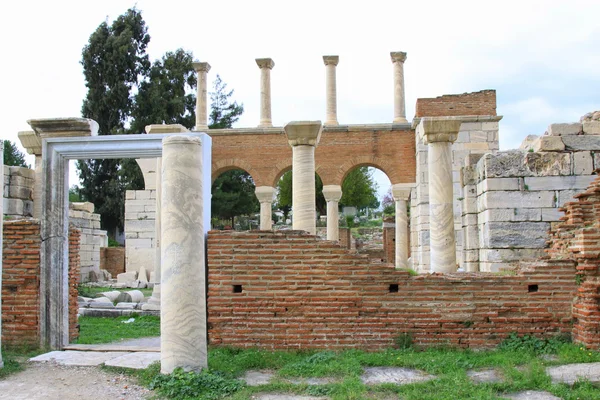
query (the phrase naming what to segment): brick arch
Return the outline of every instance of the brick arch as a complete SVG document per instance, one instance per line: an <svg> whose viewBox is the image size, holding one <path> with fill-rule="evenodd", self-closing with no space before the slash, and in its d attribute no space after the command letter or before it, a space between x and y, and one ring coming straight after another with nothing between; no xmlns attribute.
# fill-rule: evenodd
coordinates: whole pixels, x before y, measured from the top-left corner
<svg viewBox="0 0 600 400"><path fill-rule="evenodd" d="M273 169L275 173L275 174L272 180L272 186L275 187L282 176L287 172L292 170L292 165L291 160L283 160L276 164L274 168Z"/></svg>
<svg viewBox="0 0 600 400"><path fill-rule="evenodd" d="M230 170L238 169L243 170L249 174L253 180L256 186L261 186L259 180L255 171L251 164L244 160L236 158L231 159L223 159L212 163L211 184L222 174Z"/></svg>
<svg viewBox="0 0 600 400"><path fill-rule="evenodd" d="M384 172L392 184L399 183L399 178L396 173L396 169L391 161L370 155L363 155L361 156L357 156L342 163L332 176L333 183L326 183L329 184L342 185L349 172L356 168L363 166L368 166L376 168Z"/></svg>

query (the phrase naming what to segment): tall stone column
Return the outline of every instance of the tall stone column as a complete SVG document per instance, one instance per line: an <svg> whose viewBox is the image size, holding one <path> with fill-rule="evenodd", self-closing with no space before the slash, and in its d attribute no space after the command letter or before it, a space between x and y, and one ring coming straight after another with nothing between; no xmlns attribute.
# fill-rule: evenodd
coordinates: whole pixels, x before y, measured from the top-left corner
<svg viewBox="0 0 600 400"><path fill-rule="evenodd" d="M339 241L339 202L342 196L342 189L340 185L325 185L323 188L323 194L327 203L327 240Z"/></svg>
<svg viewBox="0 0 600 400"><path fill-rule="evenodd" d="M428 162L430 225L430 255L431 263L430 272L453 272L457 270L453 207L452 148L452 143L456 141L461 124L460 120L455 117L424 117L417 128L418 133L423 139L424 144L428 145Z"/></svg>
<svg viewBox="0 0 600 400"><path fill-rule="evenodd" d="M206 62L193 62L193 65L198 75L197 80L197 90L196 113L196 125L194 128L195 131L204 131L208 130L207 120L208 122L207 113L207 74L211 68L210 64Z"/></svg>
<svg viewBox="0 0 600 400"><path fill-rule="evenodd" d="M337 104L336 81L336 67L339 61L339 56L323 56L323 60L326 67L326 119L324 125L338 125L337 116Z"/></svg>
<svg viewBox="0 0 600 400"><path fill-rule="evenodd" d="M284 128L293 153L292 166L292 196L293 230L305 230L312 235L316 235L316 213L315 190L315 148L319 142L322 130L322 125L320 121L295 121L287 124Z"/></svg>
<svg viewBox="0 0 600 400"><path fill-rule="evenodd" d="M272 230L272 205L275 194L275 188L268 186L260 186L255 188L255 193L260 203L260 230Z"/></svg>
<svg viewBox="0 0 600 400"><path fill-rule="evenodd" d="M261 78L260 87L261 97L260 122L259 127L272 127L271 106L271 93L270 72L274 65L274 61L270 58L255 59L261 71Z"/></svg>
<svg viewBox="0 0 600 400"><path fill-rule="evenodd" d="M2 300L2 280L3 240L3 201L0 201L0 266L0 368L4 367L1 349L2 349L2 306L1 308ZM4 142L0 140L0 171L2 171L2 179L0 183L0 193L4 193L4 167L3 160Z"/></svg>
<svg viewBox="0 0 600 400"><path fill-rule="evenodd" d="M392 187L392 194L395 201L395 268L409 268L408 260L409 256L408 246L409 242L407 203L410 196L411 189L415 184L394 184Z"/></svg>
<svg viewBox="0 0 600 400"><path fill-rule="evenodd" d="M203 206L202 143L200 137L174 135L163 139L162 175L161 244L162 265L161 270L161 373L171 373L176 367L197 371L207 367L207 354L205 266L205 248L203 222Z"/></svg>
<svg viewBox="0 0 600 400"><path fill-rule="evenodd" d="M393 122L398 123L407 123L405 107L404 69L404 63L406 59L406 52L392 52L390 53L394 68L394 118Z"/></svg>

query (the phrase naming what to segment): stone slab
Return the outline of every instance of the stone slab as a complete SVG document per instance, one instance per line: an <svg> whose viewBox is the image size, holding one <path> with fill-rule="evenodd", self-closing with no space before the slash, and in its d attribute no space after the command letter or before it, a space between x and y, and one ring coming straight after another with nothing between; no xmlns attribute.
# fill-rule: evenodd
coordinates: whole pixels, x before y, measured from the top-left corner
<svg viewBox="0 0 600 400"><path fill-rule="evenodd" d="M549 135L553 136L576 135L582 132L582 123L556 123L549 126L547 131Z"/></svg>
<svg viewBox="0 0 600 400"><path fill-rule="evenodd" d="M518 393L502 395L503 398L514 400L561 400L561 398L555 396L548 392L542 391L523 391Z"/></svg>
<svg viewBox="0 0 600 400"><path fill-rule="evenodd" d="M248 370L241 379L245 381L248 386L256 386L269 384L271 380L275 375L274 371L270 370Z"/></svg>
<svg viewBox="0 0 600 400"><path fill-rule="evenodd" d="M493 369L487 369L483 370L471 370L467 371L467 375L471 380L472 382L477 383L493 383L502 382L503 378L497 370Z"/></svg>
<svg viewBox="0 0 600 400"><path fill-rule="evenodd" d="M391 383L396 384L408 384L418 382L422 382L436 378L435 377L414 369L391 367L369 367L364 369L364 371L360 378L363 383L368 385L373 384Z"/></svg>
<svg viewBox="0 0 600 400"><path fill-rule="evenodd" d="M493 249L501 248L505 249L520 248L544 248L548 239L548 231L550 228L550 223L546 222L491 222L483 225L483 229L480 229L480 240L484 248Z"/></svg>
<svg viewBox="0 0 600 400"><path fill-rule="evenodd" d="M541 208L533 208L529 209L525 208L507 208L505 209L496 209L486 210L480 213L478 221L481 224L491 222L506 222L529 221L541 221Z"/></svg>
<svg viewBox="0 0 600 400"><path fill-rule="evenodd" d="M106 361L105 365L109 366L126 368L137 369L144 369L148 367L152 363L160 361L160 353L154 352L133 352L131 353L127 353L123 355L112 358Z"/></svg>
<svg viewBox="0 0 600 400"><path fill-rule="evenodd" d="M488 178L477 184L477 192L478 194L489 191L512 191L519 190L519 178Z"/></svg>
<svg viewBox="0 0 600 400"><path fill-rule="evenodd" d="M582 129L585 135L600 135L600 121L584 121L582 125Z"/></svg>
<svg viewBox="0 0 600 400"><path fill-rule="evenodd" d="M560 136L541 136L533 142L532 147L534 152L549 151L565 151L565 146Z"/></svg>
<svg viewBox="0 0 600 400"><path fill-rule="evenodd" d="M524 178L524 186L530 191L555 190L582 189L586 189L597 176L586 175L584 176L557 176L535 177L528 177Z"/></svg>
<svg viewBox="0 0 600 400"><path fill-rule="evenodd" d="M593 383L597 383L600 382L600 362L590 363L571 364L546 368L546 372L551 378L553 383L565 383L571 385L580 380L587 380Z"/></svg>
<svg viewBox="0 0 600 400"><path fill-rule="evenodd" d="M60 365L83 366L95 366L100 365L111 359L129 354L125 352L96 352L74 351L53 351L30 359L33 362L43 362L54 361Z"/></svg>
<svg viewBox="0 0 600 400"><path fill-rule="evenodd" d="M600 136L600 132L597 134L592 136L588 135L564 136L563 141L567 150L573 150L577 151L588 150L600 150Z"/></svg>
<svg viewBox="0 0 600 400"><path fill-rule="evenodd" d="M512 191L508 192L502 191L491 191L493 192L488 192L478 197L478 210L482 211L490 209L506 209L507 207L516 208L549 208L555 206L555 193L552 191Z"/></svg>

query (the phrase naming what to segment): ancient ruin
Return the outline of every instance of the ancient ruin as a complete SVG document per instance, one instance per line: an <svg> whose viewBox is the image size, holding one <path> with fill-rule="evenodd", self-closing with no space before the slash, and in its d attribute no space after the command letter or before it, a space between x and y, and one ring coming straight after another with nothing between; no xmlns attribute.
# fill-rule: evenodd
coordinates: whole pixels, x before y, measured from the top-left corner
<svg viewBox="0 0 600 400"><path fill-rule="evenodd" d="M70 218L91 221L89 226L69 227L66 176L69 159L138 157L147 188L126 194L126 272L120 280L144 279L154 283L154 294L147 308L161 311L162 370L168 373L178 366L198 370L206 365L207 331L211 344L271 348L386 348L399 333L411 334L418 344L480 348L494 346L511 332L536 336L571 334L577 342L597 349L599 345L598 295L600 258L598 227L599 181L593 174L600 166L600 115L592 114L580 122L550 125L546 134L526 140L520 149L499 152L499 121L494 90L417 100L416 114L411 123L406 120L404 85L405 52L393 52L394 114L389 124L344 125L337 117L336 70L340 57L324 56L327 101L324 121L291 121L281 128L272 125L270 73L275 64L271 58L259 59L261 112L257 127L207 130L206 82L210 64L197 62L198 86L195 128L151 124L144 135L95 136L97 123L86 119L30 120L33 131L20 135L23 145L36 157L35 176L8 170L8 187L21 180L29 190L9 189L4 209L29 210L34 217L5 223L2 295L40 298L35 317L40 328L20 322L15 303L3 301L4 340L15 340L26 325L29 337L58 350L68 343L76 316L69 276L85 275L83 246L101 246L102 235L97 230L91 207L76 205ZM338 204L343 180L353 168L372 165L390 177L396 213L393 226L386 226L386 263L374 263L344 246L348 232L339 227ZM252 175L261 207L259 232L210 231L210 183L229 169L242 169ZM293 170L293 231L273 232L271 209L277 180L288 170ZM327 205L327 241L316 238L315 172L321 177ZM35 264L30 281L18 281L11 273L12 269ZM26 254L39 254L39 263L22 261ZM31 199L13 198L13 193L32 194Z"/></svg>

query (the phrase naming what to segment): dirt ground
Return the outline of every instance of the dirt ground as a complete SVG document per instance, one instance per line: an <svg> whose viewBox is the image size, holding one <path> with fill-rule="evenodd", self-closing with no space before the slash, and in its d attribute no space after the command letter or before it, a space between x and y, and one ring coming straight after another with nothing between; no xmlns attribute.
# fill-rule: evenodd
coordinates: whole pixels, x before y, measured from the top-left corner
<svg viewBox="0 0 600 400"><path fill-rule="evenodd" d="M132 379L124 375L106 372L97 367L61 366L51 362L44 363L28 363L24 371L11 375L0 381L0 399L21 400L60 400L78 400L87 398L97 400L138 400L150 398L153 392L134 383Z"/></svg>

